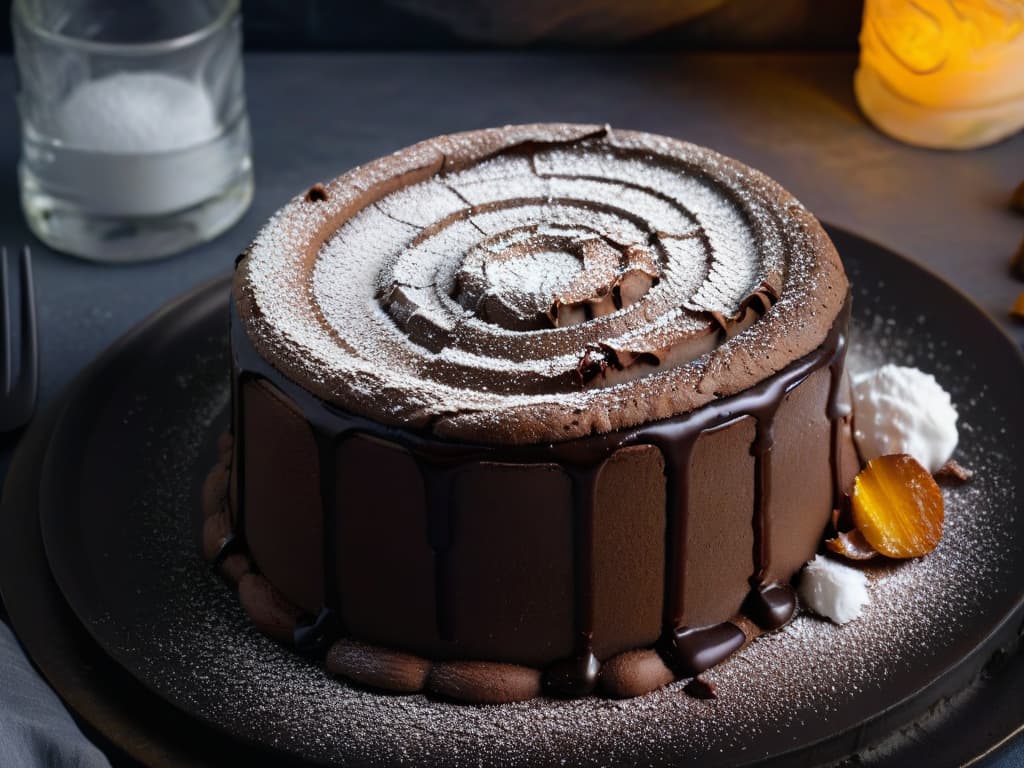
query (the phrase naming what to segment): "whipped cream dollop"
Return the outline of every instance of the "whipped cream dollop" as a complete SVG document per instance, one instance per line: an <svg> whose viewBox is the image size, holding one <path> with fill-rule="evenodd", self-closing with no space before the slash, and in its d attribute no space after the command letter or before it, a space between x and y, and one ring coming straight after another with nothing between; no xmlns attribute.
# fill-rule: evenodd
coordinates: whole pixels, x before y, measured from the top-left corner
<svg viewBox="0 0 1024 768"><path fill-rule="evenodd" d="M933 474L951 457L958 441L957 420L958 415L949 395L931 375L916 368L888 364L853 378L854 436L862 459L866 462L883 455L904 453L912 456Z"/></svg>
<svg viewBox="0 0 1024 768"><path fill-rule="evenodd" d="M799 595L804 606L819 615L827 618L838 624L844 624L861 616L863 607L869 602L866 577L861 571L841 564L822 555L818 555L804 567L800 583Z"/></svg>

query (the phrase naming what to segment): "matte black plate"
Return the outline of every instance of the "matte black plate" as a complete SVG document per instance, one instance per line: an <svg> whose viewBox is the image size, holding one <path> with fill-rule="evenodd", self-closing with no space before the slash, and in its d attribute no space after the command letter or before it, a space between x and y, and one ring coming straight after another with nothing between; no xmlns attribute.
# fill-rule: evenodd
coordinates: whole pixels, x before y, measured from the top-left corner
<svg viewBox="0 0 1024 768"><path fill-rule="evenodd" d="M715 670L721 698L708 704L681 695L676 687L628 702L542 700L503 707L467 708L417 697L382 696L346 686L253 631L231 594L198 558L194 524L200 482L214 459L213 441L224 426L227 399L226 292L209 288L142 328L78 380L54 432L43 470L40 498L43 539L54 577L81 623L107 654L153 693L216 730L307 760L325 764L410 763L542 765L566 759L573 763L732 764L771 757L781 764L819 763L860 749L921 714L934 701L966 686L998 647L1013 643L1021 617L1024 576L1024 518L1021 513L1024 418L1024 367L1018 350L980 310L941 281L892 253L851 235L832 232L854 284L856 325L861 357L912 363L934 371L956 400L964 426L960 458L980 472L970 487L953 492L947 548L909 570L881 585L892 596L915 594L919 600L879 606L846 634L806 617ZM981 742L962 755L976 754L1002 733L993 731Z"/></svg>
<svg viewBox="0 0 1024 768"><path fill-rule="evenodd" d="M18 637L38 669L76 715L88 735L103 747L114 766L136 765L135 761L163 768L217 768L228 765L281 767L296 764L268 751L265 747L247 746L216 729L207 726L152 693L102 651L74 615L53 578L43 547L39 522L40 473L55 422L65 410L67 392L34 420L21 439L5 480L0 515L0 591ZM169 305L143 327L183 311L187 305L205 306L207 296L220 306L226 298L227 281L222 279ZM94 364L89 373L103 367L133 335L144 331L141 327ZM77 384L71 385L69 392L77 391Z"/></svg>

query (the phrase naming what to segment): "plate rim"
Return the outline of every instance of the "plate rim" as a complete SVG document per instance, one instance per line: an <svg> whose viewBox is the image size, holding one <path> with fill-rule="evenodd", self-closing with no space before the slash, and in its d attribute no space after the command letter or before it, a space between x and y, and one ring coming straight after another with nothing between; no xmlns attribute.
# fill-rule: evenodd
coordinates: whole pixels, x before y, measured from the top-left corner
<svg viewBox="0 0 1024 768"><path fill-rule="evenodd" d="M177 314L182 308L202 305L230 285L231 277L229 273L209 280L161 307L120 337L68 385L62 410L55 421L46 450L44 476L59 453L58 437L66 427L74 401L84 399L95 385L97 377L120 358L125 350L156 329L164 318ZM873 724L879 724L911 701L927 693L955 674L963 674L980 649L998 640L1024 611L1024 591L1011 607L969 653L944 667L930 681L874 713L868 720L840 732L794 749L773 754L769 759L776 760L840 739ZM44 502L44 494L57 492L42 482L39 504L41 531L46 555L51 571L64 599L76 618L104 653L128 672L152 694L190 716L195 715L135 671L98 636L91 621L82 615L69 595L67 585L75 581L57 573L62 567L55 562L54 543L47 534L47 526L55 524L52 515L44 511L55 506ZM1024 352L1013 337L982 307L941 275L877 242L841 227L825 225L830 237L851 238L903 261L905 265L920 271L968 307L990 328L996 329L1001 344L1012 349L1017 366L1024 372ZM201 718L203 722L236 739L249 741L212 718ZM875 740L894 729L885 727L875 736ZM252 743L270 749L274 748L255 739Z"/></svg>

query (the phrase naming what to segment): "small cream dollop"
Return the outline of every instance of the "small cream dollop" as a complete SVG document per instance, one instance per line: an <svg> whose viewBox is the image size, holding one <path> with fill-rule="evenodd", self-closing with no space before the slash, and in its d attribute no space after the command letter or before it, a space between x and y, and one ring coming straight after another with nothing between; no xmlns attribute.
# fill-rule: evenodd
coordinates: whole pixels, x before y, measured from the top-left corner
<svg viewBox="0 0 1024 768"><path fill-rule="evenodd" d="M948 393L941 387L933 376L916 368L888 364L854 378L853 386L854 435L862 459L866 462L883 455L904 453L912 456L933 474L952 456L958 441L957 412Z"/></svg>
<svg viewBox="0 0 1024 768"><path fill-rule="evenodd" d="M814 559L807 563L803 571L800 583L799 594L802 603L813 612L829 619L838 624L844 624L861 616L863 606L869 602L865 575L860 571L837 562L818 554Z"/></svg>

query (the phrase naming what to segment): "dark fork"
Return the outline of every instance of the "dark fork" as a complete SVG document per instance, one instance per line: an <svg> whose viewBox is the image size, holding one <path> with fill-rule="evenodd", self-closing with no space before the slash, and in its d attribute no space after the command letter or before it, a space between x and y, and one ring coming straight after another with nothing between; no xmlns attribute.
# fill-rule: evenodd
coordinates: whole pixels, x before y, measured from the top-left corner
<svg viewBox="0 0 1024 768"><path fill-rule="evenodd" d="M35 301L31 264L31 256L28 246L23 246L20 257L20 280L18 284L20 311L20 320L17 339L11 324L11 305L14 289L9 278L8 254L6 247L0 249L0 335L0 341L4 345L0 354L2 366L0 373L0 432L10 432L24 425L30 420L36 405L38 386L38 346ZM17 341L20 347L18 372L16 377L13 370L13 348Z"/></svg>

